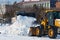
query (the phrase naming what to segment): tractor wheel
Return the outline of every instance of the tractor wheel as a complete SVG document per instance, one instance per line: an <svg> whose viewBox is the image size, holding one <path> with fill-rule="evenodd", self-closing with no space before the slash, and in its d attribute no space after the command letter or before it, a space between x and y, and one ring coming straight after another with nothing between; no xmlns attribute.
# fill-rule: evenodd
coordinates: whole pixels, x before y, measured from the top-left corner
<svg viewBox="0 0 60 40"><path fill-rule="evenodd" d="M58 31L53 28L51 28L48 30L48 34L49 38L56 38L57 36L57 32L55 31Z"/></svg>
<svg viewBox="0 0 60 40"><path fill-rule="evenodd" d="M35 29L32 27L30 27L29 34L29 36L33 36L33 35L32 31Z"/></svg>
<svg viewBox="0 0 60 40"><path fill-rule="evenodd" d="M41 37L42 36L42 32L41 28L37 27L36 30L36 36Z"/></svg>

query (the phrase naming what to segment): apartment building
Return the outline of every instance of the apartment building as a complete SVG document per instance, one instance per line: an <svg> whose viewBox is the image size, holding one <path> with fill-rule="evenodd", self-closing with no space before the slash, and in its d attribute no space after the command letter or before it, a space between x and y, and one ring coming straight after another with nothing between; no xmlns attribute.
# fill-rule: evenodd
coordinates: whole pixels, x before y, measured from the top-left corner
<svg viewBox="0 0 60 40"><path fill-rule="evenodd" d="M42 6L46 8L50 8L50 0L43 0L35 1L37 0L33 1L29 0L31 1L25 1L18 3L18 6L23 7L23 8L28 7L33 7L34 3L35 4L38 6ZM21 5L22 5L23 6L21 6Z"/></svg>

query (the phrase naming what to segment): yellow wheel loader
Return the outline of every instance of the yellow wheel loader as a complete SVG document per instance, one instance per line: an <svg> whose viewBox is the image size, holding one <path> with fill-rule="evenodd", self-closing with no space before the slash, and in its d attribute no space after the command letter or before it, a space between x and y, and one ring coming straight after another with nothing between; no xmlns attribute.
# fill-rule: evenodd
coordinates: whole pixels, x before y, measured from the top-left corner
<svg viewBox="0 0 60 40"><path fill-rule="evenodd" d="M44 14L43 14L41 18L41 16L38 18L39 17L35 18L39 20L38 21L39 25L34 27L30 27L30 28L29 32L30 36L41 36L39 37L43 36L48 35L49 38L56 38L58 33L59 35L60 33L60 11L52 10L46 10ZM36 14L39 15L41 14Z"/></svg>

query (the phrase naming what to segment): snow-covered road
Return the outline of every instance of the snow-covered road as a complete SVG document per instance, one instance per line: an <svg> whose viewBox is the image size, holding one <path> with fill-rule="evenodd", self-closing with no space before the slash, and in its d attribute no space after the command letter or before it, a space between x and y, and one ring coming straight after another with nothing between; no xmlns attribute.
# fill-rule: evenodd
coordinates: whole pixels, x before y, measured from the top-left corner
<svg viewBox="0 0 60 40"><path fill-rule="evenodd" d="M35 37L23 36L11 35L0 35L0 40L60 40L60 37L58 35L57 39L51 39L47 36L48 37Z"/></svg>

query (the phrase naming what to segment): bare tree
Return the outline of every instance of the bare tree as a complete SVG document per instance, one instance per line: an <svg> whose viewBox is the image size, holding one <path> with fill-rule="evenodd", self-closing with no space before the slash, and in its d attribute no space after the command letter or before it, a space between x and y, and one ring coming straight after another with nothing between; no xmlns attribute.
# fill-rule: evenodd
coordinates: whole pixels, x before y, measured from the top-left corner
<svg viewBox="0 0 60 40"><path fill-rule="evenodd" d="M6 5L1 5L0 3L0 10L1 14L0 18L1 16L0 20L1 26L4 22L4 16L3 18L4 13L3 9L4 9L6 8L2 8Z"/></svg>

